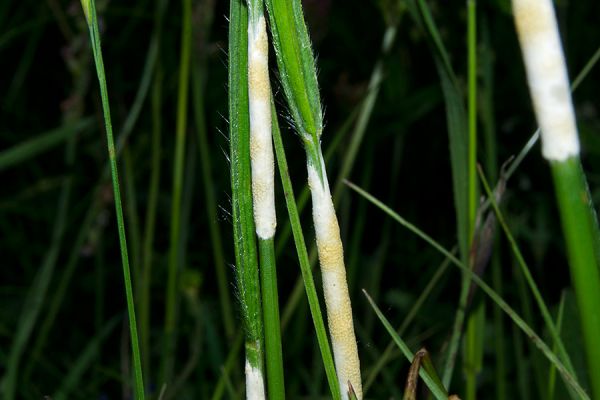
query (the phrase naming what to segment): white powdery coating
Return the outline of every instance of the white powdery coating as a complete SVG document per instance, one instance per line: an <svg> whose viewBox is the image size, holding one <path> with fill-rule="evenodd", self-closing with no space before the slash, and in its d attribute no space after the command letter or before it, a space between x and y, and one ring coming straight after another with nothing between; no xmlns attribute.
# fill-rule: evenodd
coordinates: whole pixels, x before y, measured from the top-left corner
<svg viewBox="0 0 600 400"><path fill-rule="evenodd" d="M348 382L351 382L358 399L362 399L362 388L358 353L353 324L352 310L349 296L343 254L343 250L337 218L335 212L325 171L325 164L321 164L324 182L322 184L315 166L308 164L308 181L312 196L313 214L313 221L315 228L318 252L322 276L328 323L331 336L336 369L341 391L342 399L348 399Z"/></svg>
<svg viewBox="0 0 600 400"><path fill-rule="evenodd" d="M271 110L270 97L271 93L268 70L268 44L265 20L262 15L256 24L250 24L248 28L248 69L250 132L250 143L252 174L253 208L257 235L262 239L268 239L274 236L276 225L274 190L274 160L271 131Z"/></svg>
<svg viewBox="0 0 600 400"><path fill-rule="evenodd" d="M259 369L252 367L247 359L245 363L246 387L246 400L262 400L266 399L265 394L264 381L262 373Z"/></svg>
<svg viewBox="0 0 600 400"><path fill-rule="evenodd" d="M545 158L552 161L563 161L569 157L579 154L579 143L566 67L554 11L552 0L512 0L515 21L525 63L529 86L538 122L541 128L542 142L542 153Z"/></svg>

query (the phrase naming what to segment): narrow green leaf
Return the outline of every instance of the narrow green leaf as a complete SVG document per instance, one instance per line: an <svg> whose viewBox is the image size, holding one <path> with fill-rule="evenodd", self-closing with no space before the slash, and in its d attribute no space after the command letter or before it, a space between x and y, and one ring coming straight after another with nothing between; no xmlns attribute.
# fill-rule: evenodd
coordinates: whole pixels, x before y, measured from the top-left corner
<svg viewBox="0 0 600 400"><path fill-rule="evenodd" d="M180 57L175 140L175 151L173 159L173 186L171 203L168 268L166 290L166 300L164 330L164 342L161 365L161 383L170 383L172 379L176 350L176 338L177 314L179 291L179 285L181 265L180 248L182 212L182 199L184 176L186 132L187 128L188 96L191 58L192 20L192 5L191 0L183 0L181 40L181 53Z"/></svg>
<svg viewBox="0 0 600 400"><path fill-rule="evenodd" d="M134 300L126 238L119 183L119 179L110 110L106 80L101 48L99 31L95 4L95 0L82 0L82 5L86 14L99 83L105 124L109 159L111 172L116 213L123 270L128 311L135 382L135 393L137 399L144 400L144 389L142 373L141 358L139 349Z"/></svg>
<svg viewBox="0 0 600 400"><path fill-rule="evenodd" d="M400 337L378 307L371 298L366 291L363 290L363 292L376 314L392 338L409 362L412 362L414 355L410 350L406 344ZM440 400L448 400L448 395L444 387L440 384L439 377L436 381L425 369L420 369L419 374L435 397Z"/></svg>
<svg viewBox="0 0 600 400"><path fill-rule="evenodd" d="M58 391L52 397L53 400L65 400L69 398L70 393L74 391L81 383L82 377L96 359L101 345L117 326L121 318L114 317L103 325L102 330L92 337L86 347L81 352L71 365Z"/></svg>

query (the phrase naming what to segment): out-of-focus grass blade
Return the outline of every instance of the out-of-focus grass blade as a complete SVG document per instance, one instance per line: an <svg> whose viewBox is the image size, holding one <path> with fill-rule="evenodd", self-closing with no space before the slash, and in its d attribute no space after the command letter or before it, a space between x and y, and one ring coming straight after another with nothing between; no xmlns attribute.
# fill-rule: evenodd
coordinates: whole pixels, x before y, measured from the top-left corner
<svg viewBox="0 0 600 400"><path fill-rule="evenodd" d="M445 101L450 153L454 199L460 254L461 259L466 265L468 261L471 236L471 219L470 215L474 215L474 210L470 210L469 204L473 205L473 196L469 196L469 175L468 123L462 90L459 84L451 64L449 54L443 43L439 32L426 0L410 0L408 4L408 9L415 22L428 34L433 56ZM448 348L443 376L443 382L448 386L451 379L463 329L469 286L467 278L463 276L459 298L459 302Z"/></svg>
<svg viewBox="0 0 600 400"><path fill-rule="evenodd" d="M106 134L107 147L113 187L113 191L118 232L126 300L128 312L133 368L135 384L135 394L138 400L143 400L145 395L144 389L138 339L134 300L125 229L120 190L115 143L114 139L106 78L101 47L101 41L96 11L95 0L80 0L88 24L90 41L92 47L100 91Z"/></svg>
<svg viewBox="0 0 600 400"><path fill-rule="evenodd" d="M83 376L90 366L95 360L101 345L104 340L110 335L117 325L120 320L121 322L121 317L117 316L105 323L101 331L94 336L80 354L74 363L71 364L69 370L58 391L53 395L52 399L57 400L65 400L69 398L70 393L78 387Z"/></svg>
<svg viewBox="0 0 600 400"><path fill-rule="evenodd" d="M31 159L39 154L49 150L63 141L72 135L76 134L88 128L92 125L93 117L83 119L72 125L63 126L45 133L40 134L33 138L0 152L0 172L15 165Z"/></svg>
<svg viewBox="0 0 600 400"><path fill-rule="evenodd" d="M552 364L550 370L548 374L548 387L547 391L548 395L548 399L551 400L555 398L556 369ZM558 333L560 334L563 322L564 312L565 296L565 292L563 292L560 301L556 319L556 328ZM556 351L557 343L556 340L553 345L553 350Z"/></svg>
<svg viewBox="0 0 600 400"><path fill-rule="evenodd" d="M6 364L6 371L1 383L0 390L3 399L13 399L17 390L20 362L43 306L57 261L66 226L69 207L71 188L71 181L67 180L64 184L58 203L57 210L51 242L40 268L35 277L28 291L23 304L9 353L8 360Z"/></svg>

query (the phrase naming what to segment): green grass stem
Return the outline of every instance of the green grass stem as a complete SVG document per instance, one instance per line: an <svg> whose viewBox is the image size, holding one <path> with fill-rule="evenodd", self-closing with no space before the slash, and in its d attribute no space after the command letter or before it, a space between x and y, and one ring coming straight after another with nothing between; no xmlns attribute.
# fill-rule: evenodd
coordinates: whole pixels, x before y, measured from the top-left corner
<svg viewBox="0 0 600 400"><path fill-rule="evenodd" d="M477 177L477 172L476 168L477 160L477 53L476 0L467 0L467 39L468 61L468 130L469 134L468 145L468 166L469 188L468 192L469 226L469 237L472 238L475 231L475 222L478 204Z"/></svg>
<svg viewBox="0 0 600 400"><path fill-rule="evenodd" d="M166 298L164 330L164 343L161 366L161 383L168 383L172 381L176 350L176 336L177 316L179 292L178 288L180 271L182 266L179 252L181 231L181 214L184 166L188 107L188 98L192 37L192 5L191 0L183 0L181 40L181 52L179 68L179 75L175 140L175 151L173 161L173 182L171 210L171 217Z"/></svg>
<svg viewBox="0 0 600 400"><path fill-rule="evenodd" d="M565 240L573 284L578 303L588 365L588 372L594 398L600 398L600 346L598 342L600 335L600 236L597 217L591 198L582 166L579 157L573 156L562 162L550 162Z"/></svg>
<svg viewBox="0 0 600 400"><path fill-rule="evenodd" d="M119 185L119 180L114 139L113 138L112 126L106 81L100 41L100 37L96 12L95 0L82 0L82 5L87 19L100 88L105 123L108 151L112 180L121 254L126 294L133 359L134 381L136 399L144 399L144 389L142 373L141 357L139 349L134 299L130 272L125 229Z"/></svg>
<svg viewBox="0 0 600 400"><path fill-rule="evenodd" d="M476 172L477 156L477 30L476 0L467 0L467 58L468 94L467 98L468 106L468 160L467 164L468 188L468 235L469 247L472 248L476 231L476 217L478 205L477 171ZM474 309L469 317L466 325L463 369L466 374L466 400L472 400L476 399L477 385L477 377L483 366L483 331L485 320L485 304L481 303ZM472 255L469 260L474 263Z"/></svg>
<svg viewBox="0 0 600 400"><path fill-rule="evenodd" d="M150 354L150 336L151 302L152 272L153 268L154 252L153 248L156 229L157 206L160 187L161 165L161 158L162 148L161 143L162 121L161 115L162 101L162 72L160 66L156 72L151 95L152 119L151 170L148 189L148 201L146 210L142 249L141 285L140 304L140 321L141 341L143 354ZM150 360L147 356L143 361L143 368L145 376L150 376Z"/></svg>
<svg viewBox="0 0 600 400"><path fill-rule="evenodd" d="M222 240L221 228L217 218L218 210L214 183L215 175L212 169L213 162L208 137L208 130L206 118L205 91L208 74L206 49L208 45L207 41L208 33L212 24L212 11L204 10L203 25L194 28L197 41L204 40L204 42L196 43L197 50L193 55L192 82L192 96L195 127L200 158L204 198L210 236L211 246L217 281L219 300L224 331L229 340L233 340L235 333L235 319L231 302L227 271Z"/></svg>
<svg viewBox="0 0 600 400"><path fill-rule="evenodd" d="M281 339L281 333L279 313L279 302L275 261L274 238L264 239L259 238L258 241L262 299L264 324L265 356L267 375L268 392L269 398L285 399L284 373Z"/></svg>

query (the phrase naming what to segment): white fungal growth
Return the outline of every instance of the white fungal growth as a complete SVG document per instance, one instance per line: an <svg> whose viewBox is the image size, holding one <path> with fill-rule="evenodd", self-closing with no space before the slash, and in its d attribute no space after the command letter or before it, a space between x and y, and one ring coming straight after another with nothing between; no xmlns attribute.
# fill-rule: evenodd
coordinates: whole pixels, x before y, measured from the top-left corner
<svg viewBox="0 0 600 400"><path fill-rule="evenodd" d="M274 236L276 225L275 203L274 196L274 158L272 145L271 124L271 106L270 99L271 91L268 70L268 43L265 20L262 14L255 24L249 24L248 31L248 82L250 129L250 144L252 175L253 207L257 235L262 239L268 239Z"/></svg>
<svg viewBox="0 0 600 400"><path fill-rule="evenodd" d="M308 163L308 181L312 196L313 216L326 305L328 324L331 337L336 369L341 391L342 399L348 399L348 382L351 383L358 399L362 399L362 390L360 368L351 307L346 277L346 273L343 256L343 250L337 218L335 212L325 171L325 166L322 162L323 183L315 167Z"/></svg>
<svg viewBox="0 0 600 400"><path fill-rule="evenodd" d="M542 153L545 158L551 161L563 161L569 157L579 154L579 143L569 85L567 72L555 15L552 0L512 0L515 21L524 59L529 85L538 122L541 128L542 142Z"/></svg>
<svg viewBox="0 0 600 400"><path fill-rule="evenodd" d="M246 384L246 400L262 400L266 399L265 392L263 374L259 369L252 366L246 358L245 366Z"/></svg>

